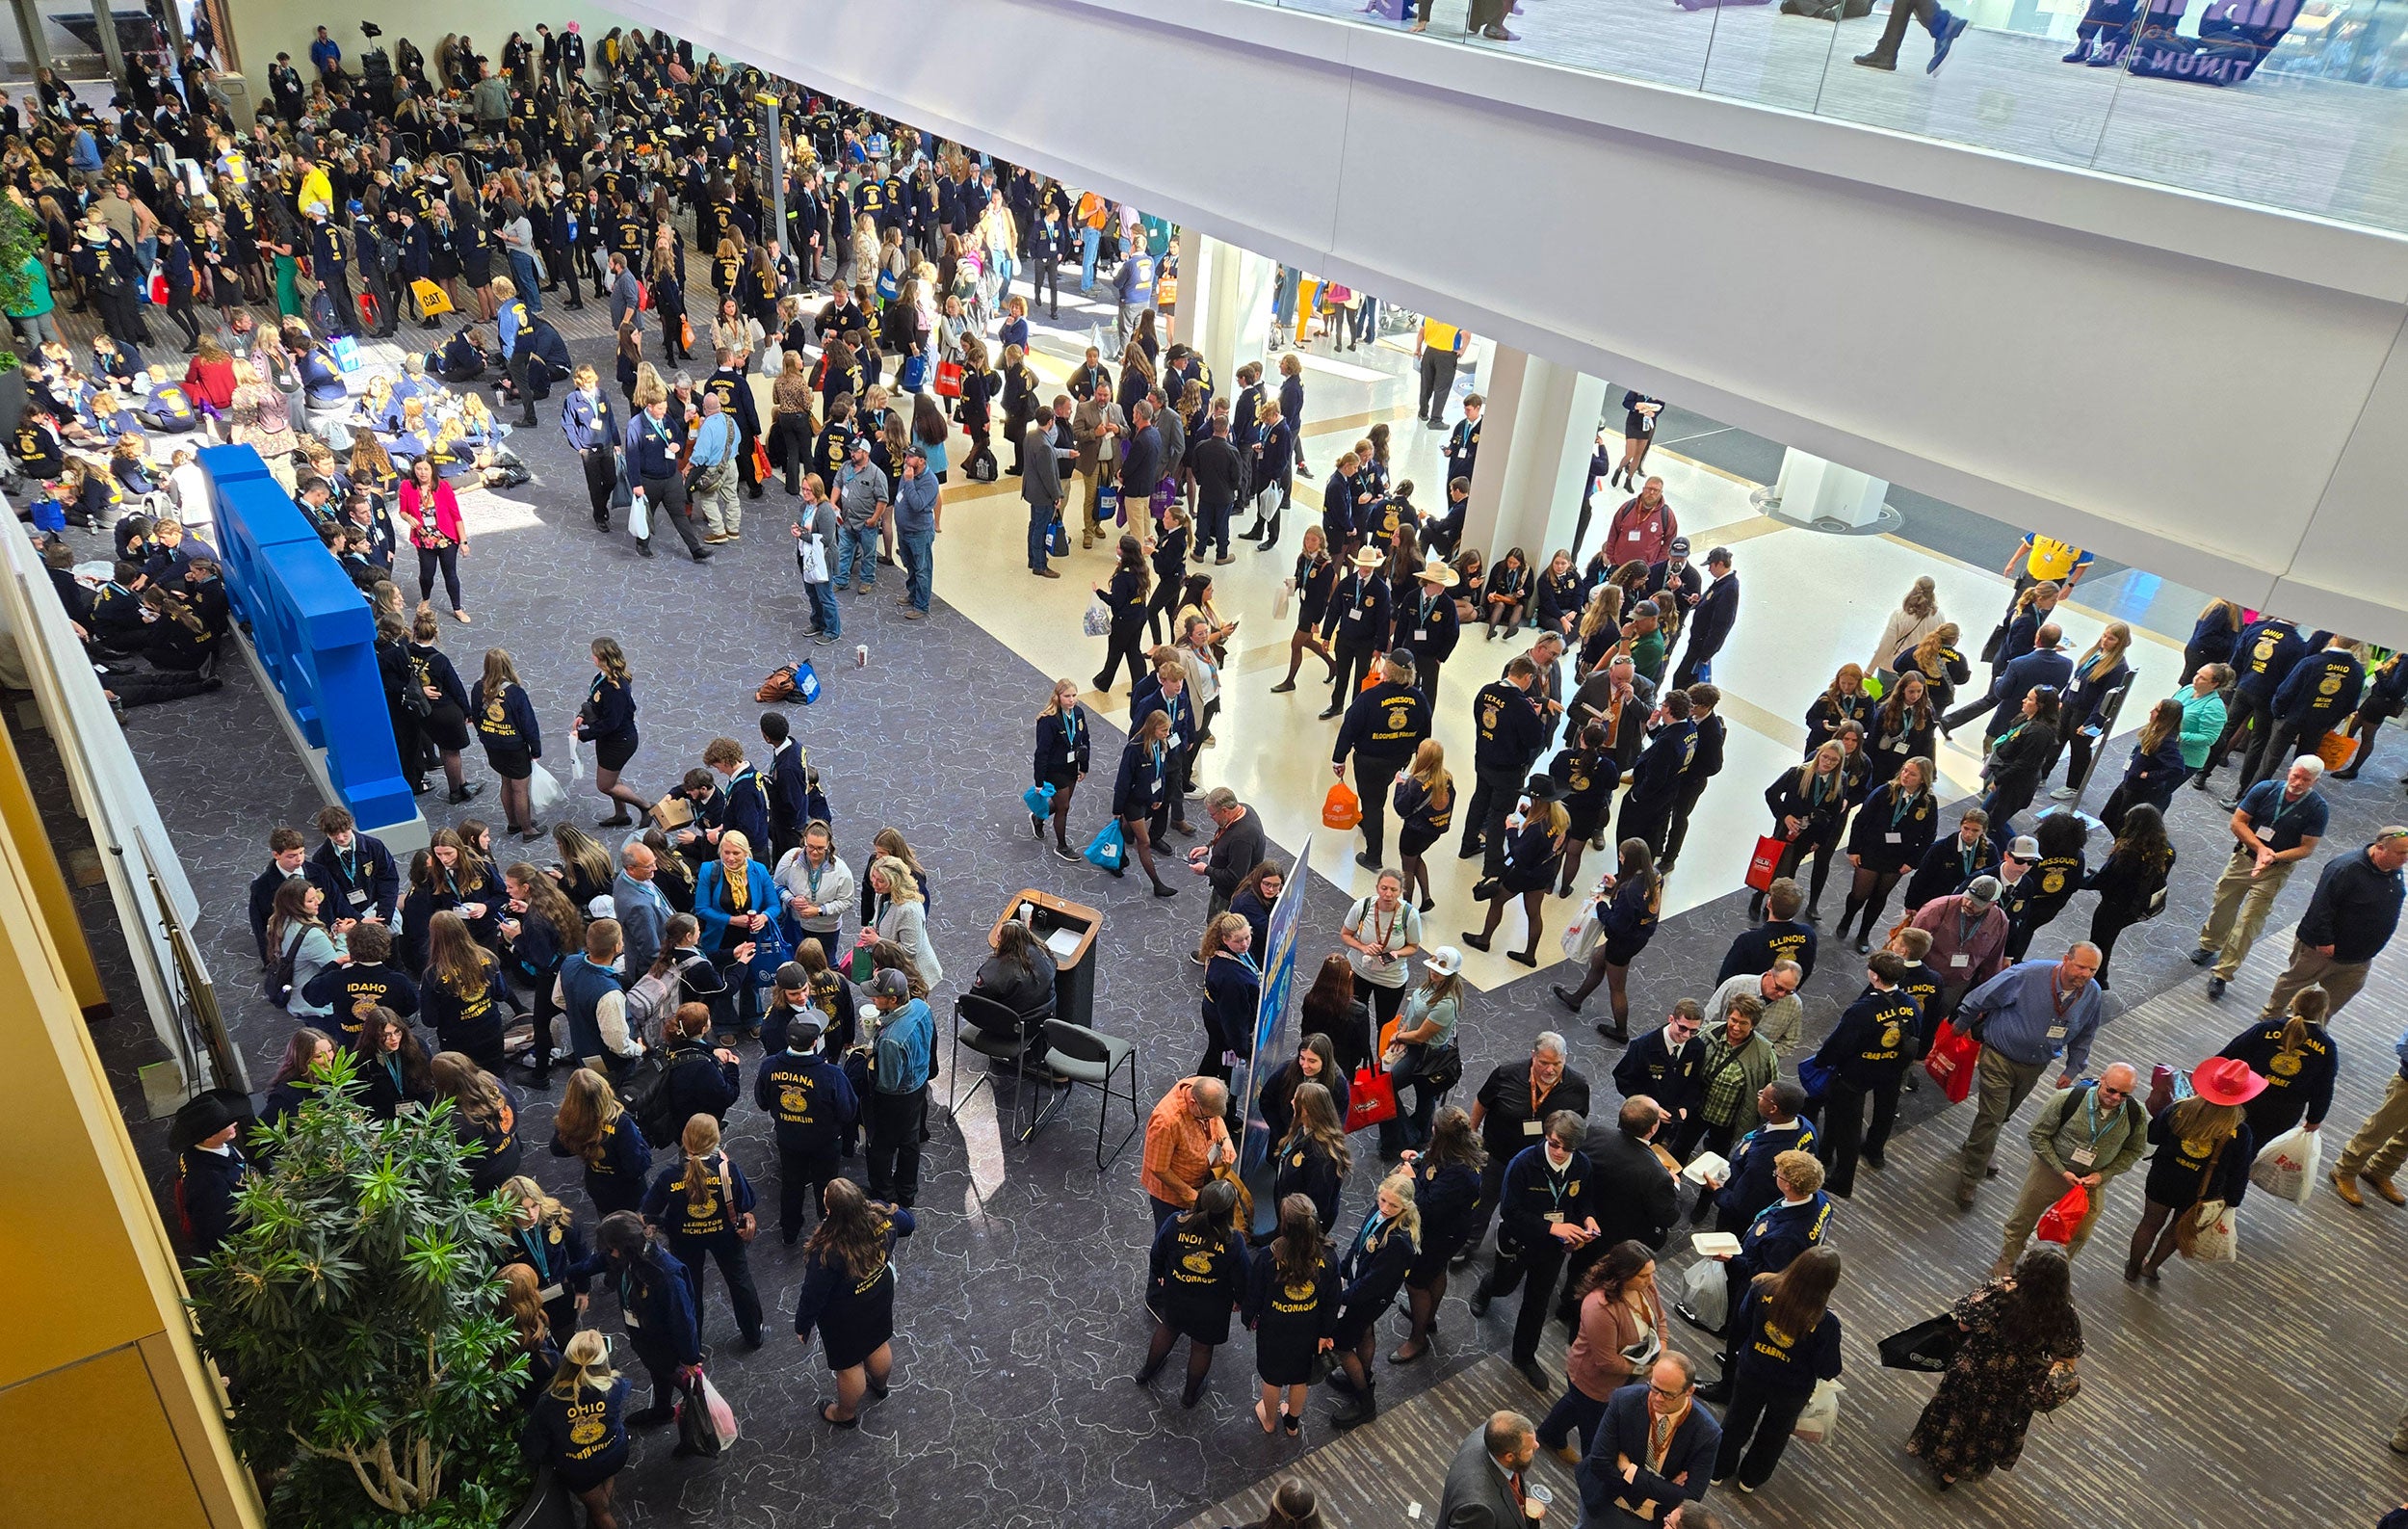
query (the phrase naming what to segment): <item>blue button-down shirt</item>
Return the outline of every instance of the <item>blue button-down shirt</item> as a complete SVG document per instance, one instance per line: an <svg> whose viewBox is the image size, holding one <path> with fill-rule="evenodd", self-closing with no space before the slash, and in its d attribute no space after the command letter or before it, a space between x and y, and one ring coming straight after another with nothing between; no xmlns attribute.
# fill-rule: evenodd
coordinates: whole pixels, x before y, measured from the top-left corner
<svg viewBox="0 0 2408 1529"><path fill-rule="evenodd" d="M2069 996L2060 1012L2053 981L2060 963L2055 961L2028 961L2014 964L1968 993L1962 1001L1958 1022L1969 1026L1976 1016L1982 1017L1981 1042L2021 1066L2039 1067L2062 1051L2065 1074L2079 1075L2083 1069L2103 1009L2102 990L2092 979Z"/></svg>

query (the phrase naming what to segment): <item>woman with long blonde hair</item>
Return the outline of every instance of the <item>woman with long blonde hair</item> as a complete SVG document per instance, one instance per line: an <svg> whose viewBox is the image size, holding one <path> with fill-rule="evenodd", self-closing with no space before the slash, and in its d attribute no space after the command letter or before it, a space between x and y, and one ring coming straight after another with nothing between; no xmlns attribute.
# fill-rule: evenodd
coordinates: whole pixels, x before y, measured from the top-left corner
<svg viewBox="0 0 2408 1529"><path fill-rule="evenodd" d="M530 779L543 750L537 717L507 648L494 647L484 654L482 675L470 692L470 720L484 748L488 762L501 779L501 794L508 829L526 842L540 837L542 830L534 819Z"/></svg>
<svg viewBox="0 0 2408 1529"><path fill-rule="evenodd" d="M709 1113L696 1113L687 1120L680 1138L683 1160L681 1171L657 1176L646 1195L642 1212L647 1222L662 1228L669 1249L690 1273L698 1334L707 1323L703 1266L706 1258L716 1261L726 1282L743 1342L747 1351L763 1346L763 1308L748 1266L747 1246L757 1230L753 1186L722 1147L720 1122Z"/></svg>
<svg viewBox="0 0 2408 1529"><path fill-rule="evenodd" d="M1825 739L1800 766L1784 769L1765 790L1765 800L1773 817L1774 835L1786 843L1772 879L1792 878L1810 852L1816 857L1810 909L1827 882L1830 865L1849 805L1845 751L1836 739ZM1767 894L1760 891L1751 900L1750 918L1761 918Z"/></svg>
<svg viewBox="0 0 2408 1529"><path fill-rule="evenodd" d="M587 1305L587 1276L576 1271L588 1258L588 1247L569 1207L548 1194L535 1178L518 1173L500 1185L499 1195L511 1208L511 1242L505 1254L505 1274L516 1269L533 1274L537 1314L545 1320L552 1334L573 1332ZM557 1292L547 1300L540 1296L543 1288Z"/></svg>
<svg viewBox="0 0 2408 1529"><path fill-rule="evenodd" d="M562 1361L534 1402L524 1436L534 1458L551 1468L555 1480L577 1496L588 1511L589 1529L619 1529L612 1503L613 1480L627 1461L629 1446L625 1410L631 1384L610 1366L608 1342L600 1331L586 1329L569 1337Z"/></svg>
<svg viewBox="0 0 2408 1529"><path fill-rule="evenodd" d="M1331 1335L1332 1348L1352 1385L1354 1401L1332 1420L1343 1431L1373 1420L1377 1411L1373 1365L1378 1318L1388 1312L1419 1254L1422 1223L1416 1203L1415 1180L1408 1170L1391 1173L1378 1186L1374 1206L1365 1217L1339 1262L1338 1275L1344 1295Z"/></svg>
<svg viewBox="0 0 2408 1529"><path fill-rule="evenodd" d="M550 1151L553 1156L577 1158L582 1166L585 1187L599 1216L641 1207L653 1155L633 1116L624 1109L605 1073L582 1067L570 1073L555 1120Z"/></svg>
<svg viewBox="0 0 2408 1529"><path fill-rule="evenodd" d="M2061 694L2057 721L2059 746L2070 755L2066 784L2051 793L2054 800L2064 801L2076 798L2088 776L2096 738L2084 729L2099 717L2107 697L2130 680L2133 672L2129 660L2133 635L2129 624L2119 620L2107 623L2100 635L2076 662L2073 672ZM2054 755L2043 773L2043 778L2055 765Z"/></svg>

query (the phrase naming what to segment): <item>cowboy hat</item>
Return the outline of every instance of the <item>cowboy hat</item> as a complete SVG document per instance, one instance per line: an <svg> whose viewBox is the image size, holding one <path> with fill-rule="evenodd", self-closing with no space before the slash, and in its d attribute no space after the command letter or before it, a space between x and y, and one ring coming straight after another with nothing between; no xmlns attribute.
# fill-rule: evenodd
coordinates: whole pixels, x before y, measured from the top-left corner
<svg viewBox="0 0 2408 1529"><path fill-rule="evenodd" d="M2236 1058L2212 1057L2199 1064L2193 1070L2190 1081L2196 1095L2215 1105L2238 1106L2254 1098L2267 1087L2266 1078L2253 1071L2245 1062Z"/></svg>
<svg viewBox="0 0 2408 1529"><path fill-rule="evenodd" d="M1383 555L1368 546L1357 549L1348 562L1357 568L1368 569L1378 567L1384 561Z"/></svg>
<svg viewBox="0 0 2408 1529"><path fill-rule="evenodd" d="M1444 588L1452 587L1459 582L1455 571L1450 567L1442 563L1431 563L1420 569L1417 576L1421 581Z"/></svg>

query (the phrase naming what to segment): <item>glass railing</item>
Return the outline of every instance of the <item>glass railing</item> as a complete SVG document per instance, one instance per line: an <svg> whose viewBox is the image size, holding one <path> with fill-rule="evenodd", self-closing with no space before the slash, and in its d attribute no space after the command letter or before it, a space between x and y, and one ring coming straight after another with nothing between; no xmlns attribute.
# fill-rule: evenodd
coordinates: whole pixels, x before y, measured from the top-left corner
<svg viewBox="0 0 2408 1529"><path fill-rule="evenodd" d="M1523 0L1476 34L1466 29L1509 0L1266 0L1399 30L1428 14L1426 38L1809 113L2398 232L2408 232L2408 0L1787 0L1720 5L1709 0Z"/></svg>

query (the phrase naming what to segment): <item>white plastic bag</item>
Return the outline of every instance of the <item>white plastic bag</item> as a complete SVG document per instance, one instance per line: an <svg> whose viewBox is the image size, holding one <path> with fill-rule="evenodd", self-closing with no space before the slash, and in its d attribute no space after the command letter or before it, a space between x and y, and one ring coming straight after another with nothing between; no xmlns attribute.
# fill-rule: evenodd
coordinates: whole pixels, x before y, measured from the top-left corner
<svg viewBox="0 0 2408 1529"><path fill-rule="evenodd" d="M1091 597L1083 619L1083 626L1086 635L1091 637L1104 637L1109 635L1112 624L1112 609L1100 593Z"/></svg>
<svg viewBox="0 0 2408 1529"><path fill-rule="evenodd" d="M1286 620L1290 608L1291 600L1296 583L1292 577L1282 581L1275 594L1270 616L1274 621Z"/></svg>
<svg viewBox="0 0 2408 1529"><path fill-rule="evenodd" d="M639 541L648 540L650 536L650 514L648 497L640 487L633 492L629 514L629 527L631 535Z"/></svg>
<svg viewBox="0 0 2408 1529"><path fill-rule="evenodd" d="M2304 1204L2311 1199L2320 1165L2320 1135L2296 1126L2264 1146L2251 1170L2251 1181L2270 1196Z"/></svg>
<svg viewBox="0 0 2408 1529"><path fill-rule="evenodd" d="M568 741L569 781L573 783L582 780L585 773L583 760L575 731L571 728L563 734Z"/></svg>
<svg viewBox="0 0 2408 1529"><path fill-rule="evenodd" d="M2188 1245L2181 1250L2191 1261L2206 1263L2236 1262L2238 1257L2238 1232L2236 1213L2230 1205L2220 1200L2209 1200L2198 1206L2196 1226Z"/></svg>
<svg viewBox="0 0 2408 1529"><path fill-rule="evenodd" d="M531 810L537 814L547 813L561 799L564 791L559 780L538 762L533 765L529 782Z"/></svg>
<svg viewBox="0 0 2408 1529"><path fill-rule="evenodd" d="M1822 1379L1818 1381L1809 1401L1793 1426L1793 1437L1806 1442L1827 1442L1838 1419L1841 1395L1845 1387L1835 1380Z"/></svg>
<svg viewBox="0 0 2408 1529"><path fill-rule="evenodd" d="M1689 1267L1686 1275L1683 1303L1701 1324L1711 1331L1719 1331L1727 1325L1729 1291L1725 1266L1720 1260L1701 1259Z"/></svg>
<svg viewBox="0 0 2408 1529"><path fill-rule="evenodd" d="M1566 959L1585 962L1603 938L1602 925L1597 913L1597 904L1592 900L1584 908L1579 918L1565 929L1561 936L1561 949Z"/></svg>

